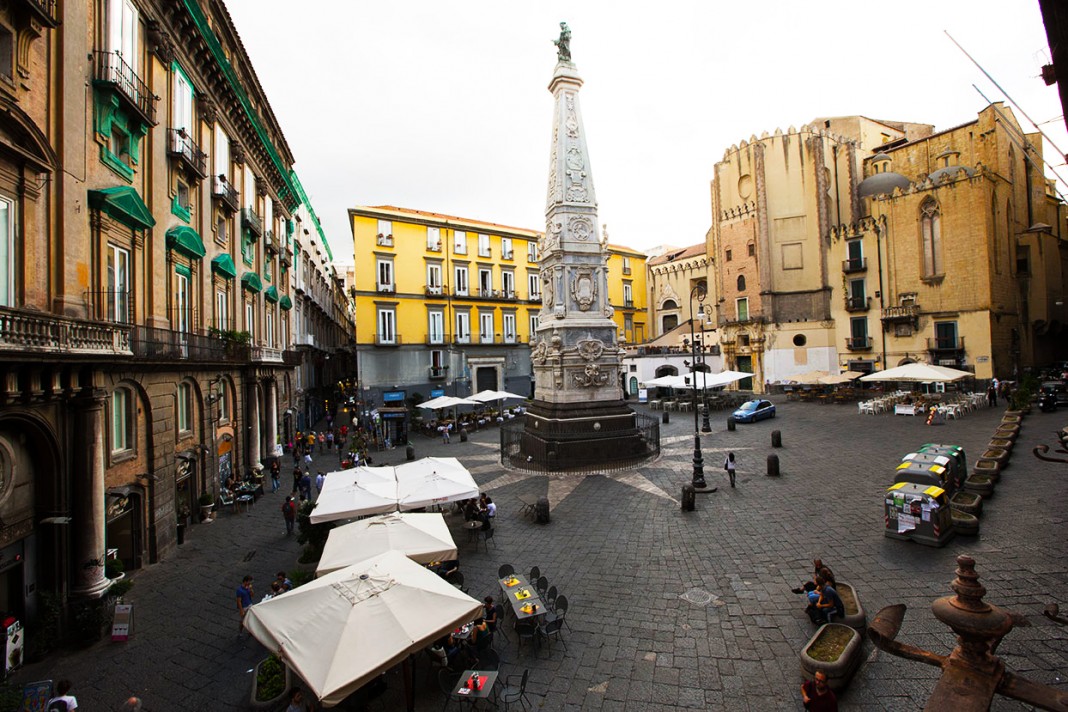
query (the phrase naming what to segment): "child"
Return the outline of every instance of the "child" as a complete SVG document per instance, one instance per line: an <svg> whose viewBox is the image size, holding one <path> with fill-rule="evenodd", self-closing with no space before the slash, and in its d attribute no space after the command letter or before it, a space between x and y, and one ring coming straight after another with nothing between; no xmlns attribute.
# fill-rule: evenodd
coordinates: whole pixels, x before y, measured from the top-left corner
<svg viewBox="0 0 1068 712"><path fill-rule="evenodd" d="M724 469L726 470L729 477L730 485L733 489L735 486L735 476L736 464L734 452L729 452L726 457L724 464Z"/></svg>

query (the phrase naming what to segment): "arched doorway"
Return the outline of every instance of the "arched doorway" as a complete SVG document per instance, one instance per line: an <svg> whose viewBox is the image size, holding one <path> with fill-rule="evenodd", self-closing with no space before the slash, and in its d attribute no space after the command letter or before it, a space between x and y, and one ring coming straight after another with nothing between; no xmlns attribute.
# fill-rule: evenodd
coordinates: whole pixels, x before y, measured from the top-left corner
<svg viewBox="0 0 1068 712"><path fill-rule="evenodd" d="M678 368L672 365L663 365L655 369L655 377L659 378L663 376L671 376L678 375Z"/></svg>

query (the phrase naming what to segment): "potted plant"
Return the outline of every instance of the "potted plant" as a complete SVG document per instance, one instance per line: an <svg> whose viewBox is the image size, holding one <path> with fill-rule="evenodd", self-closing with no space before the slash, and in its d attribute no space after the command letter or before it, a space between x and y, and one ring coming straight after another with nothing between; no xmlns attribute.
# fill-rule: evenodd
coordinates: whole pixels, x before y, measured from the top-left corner
<svg viewBox="0 0 1068 712"><path fill-rule="evenodd" d="M250 708L257 710L267 710L279 708L292 688L292 675L289 667L283 664L276 655L272 655L256 664L252 684L252 689L250 697Z"/></svg>
<svg viewBox="0 0 1068 712"><path fill-rule="evenodd" d="M200 508L200 517L201 521L205 521L210 518L214 507L214 498L210 492L204 492L199 497L198 501Z"/></svg>
<svg viewBox="0 0 1068 712"><path fill-rule="evenodd" d="M817 671L822 670L827 676L829 686L836 691L844 688L860 663L862 650L862 637L855 629L840 623L829 623L821 626L801 651L800 660L803 675L808 679L812 679Z"/></svg>
<svg viewBox="0 0 1068 712"><path fill-rule="evenodd" d="M105 577L112 581L118 581L124 578L124 565L121 559L115 558L105 560Z"/></svg>
<svg viewBox="0 0 1068 712"><path fill-rule="evenodd" d="M1014 442L1012 439L1006 438L995 437L991 437L988 447L991 448L1000 448L1011 452Z"/></svg>
<svg viewBox="0 0 1068 712"><path fill-rule="evenodd" d="M1007 467L1009 459L1009 450L1003 448L989 447L982 454L981 459L991 459L997 461L1003 470Z"/></svg>

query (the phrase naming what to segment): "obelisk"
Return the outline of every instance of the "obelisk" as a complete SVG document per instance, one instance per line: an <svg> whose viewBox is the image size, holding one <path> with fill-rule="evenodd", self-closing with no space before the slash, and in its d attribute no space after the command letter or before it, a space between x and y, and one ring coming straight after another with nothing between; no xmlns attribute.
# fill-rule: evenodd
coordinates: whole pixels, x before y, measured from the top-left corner
<svg viewBox="0 0 1068 712"><path fill-rule="evenodd" d="M570 29L562 22L557 62L549 89L555 99L546 212L546 230L539 246L539 264L542 289L542 306L531 353L535 384L535 399L527 415L523 450L527 460L553 470L567 470L570 463L631 459L644 455L644 443L636 427L636 416L623 402L620 376L622 352L617 342L617 328L607 294L607 245L599 240L597 203L578 94L583 83L570 54Z"/></svg>

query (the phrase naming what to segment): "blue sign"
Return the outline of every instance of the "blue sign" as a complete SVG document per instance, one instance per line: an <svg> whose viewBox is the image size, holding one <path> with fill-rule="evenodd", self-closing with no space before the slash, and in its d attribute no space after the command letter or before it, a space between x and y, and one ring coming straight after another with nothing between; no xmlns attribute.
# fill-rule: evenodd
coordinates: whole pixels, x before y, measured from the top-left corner
<svg viewBox="0 0 1068 712"><path fill-rule="evenodd" d="M406 392L402 390L400 391L394 391L384 392L382 396L383 402L403 402L406 396Z"/></svg>
<svg viewBox="0 0 1068 712"><path fill-rule="evenodd" d="M438 389L432 389L430 392L430 398L434 398L441 397L445 396L445 389L442 388Z"/></svg>

